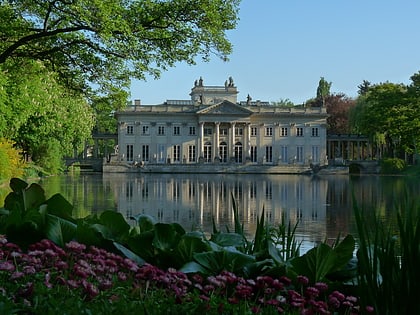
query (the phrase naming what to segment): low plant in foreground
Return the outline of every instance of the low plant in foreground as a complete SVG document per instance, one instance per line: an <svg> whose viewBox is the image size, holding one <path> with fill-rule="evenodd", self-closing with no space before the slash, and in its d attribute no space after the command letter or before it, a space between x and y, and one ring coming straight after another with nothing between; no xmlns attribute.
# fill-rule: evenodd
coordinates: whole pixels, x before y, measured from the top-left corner
<svg viewBox="0 0 420 315"><path fill-rule="evenodd" d="M171 268L165 271L148 264L140 266L133 261L102 249L92 246L87 249L85 245L75 242L68 242L64 248L59 247L49 240L43 240L31 245L24 251L3 236L0 239L0 314L112 314L116 312L120 314L197 314L201 312L213 314L360 314L366 311L359 308L357 298L335 291L331 292L325 283L311 284L306 276L298 276L295 282L286 277L279 278L262 276L251 279L240 277L230 272L222 272L216 276L204 276L198 273L188 275Z"/></svg>

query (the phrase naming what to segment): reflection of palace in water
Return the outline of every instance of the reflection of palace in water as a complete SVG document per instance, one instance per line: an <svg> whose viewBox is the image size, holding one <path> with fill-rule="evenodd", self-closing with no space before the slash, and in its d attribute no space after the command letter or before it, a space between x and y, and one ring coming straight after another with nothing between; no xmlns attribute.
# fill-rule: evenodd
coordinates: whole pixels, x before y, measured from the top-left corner
<svg viewBox="0 0 420 315"><path fill-rule="evenodd" d="M328 181L324 179L310 176L292 176L210 175L201 174L193 175L171 174L103 174L104 185L110 186L118 205L118 211L128 218L141 214L146 214L154 217L157 221L166 223L179 222L186 230L197 229L202 229L206 232L212 231L212 217L217 225L222 231L226 225L232 230L234 220L232 194L238 206L241 222L243 222L245 231L251 235L255 231L257 220L261 215L264 208L265 221L271 224L277 224L282 221L282 217L293 224L299 221L298 232L306 235L310 234L317 241L325 239L326 203Z"/></svg>

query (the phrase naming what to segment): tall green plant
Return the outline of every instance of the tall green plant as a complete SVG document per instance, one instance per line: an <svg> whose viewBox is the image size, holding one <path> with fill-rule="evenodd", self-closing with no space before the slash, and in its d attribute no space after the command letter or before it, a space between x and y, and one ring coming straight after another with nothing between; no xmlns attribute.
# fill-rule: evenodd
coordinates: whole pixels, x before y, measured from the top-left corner
<svg viewBox="0 0 420 315"><path fill-rule="evenodd" d="M420 304L418 300L418 292L420 292L420 270L418 266L420 259L420 206L414 202L407 202L395 207L395 211L397 218L397 227L385 226L378 216L374 212L371 220L367 220L366 211L355 206L354 210L359 237L358 261L359 273L358 282L362 303L374 305L378 314L420 314Z"/></svg>

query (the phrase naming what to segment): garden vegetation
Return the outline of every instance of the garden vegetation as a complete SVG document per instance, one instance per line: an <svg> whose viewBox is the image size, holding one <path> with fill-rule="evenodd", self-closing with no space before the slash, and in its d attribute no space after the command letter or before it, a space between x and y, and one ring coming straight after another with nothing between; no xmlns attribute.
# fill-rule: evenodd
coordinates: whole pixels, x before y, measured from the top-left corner
<svg viewBox="0 0 420 315"><path fill-rule="evenodd" d="M30 185L14 177L10 183L12 191L5 200L4 208L0 209L0 279L0 312L5 313L47 314L58 312L69 314L119 313L156 314L196 314L202 312L214 314L398 314L402 309L404 314L417 314L420 310L416 295L419 291L419 271L416 266L420 258L420 206L413 204L397 209L398 227L384 227L376 216L371 221L363 209L354 209L359 233L356 239L350 235L339 237L331 244L323 242L302 255L295 237L295 227L283 222L277 226L268 226L264 221L264 210L257 223L257 229L252 240L245 238L235 203L233 208L235 219L234 231L221 231L214 227L210 237L199 231L186 232L179 224L156 223L151 217L143 215L133 218L135 223L130 226L120 213L108 211L78 219L72 217L72 207L59 193L46 200L44 190L37 184Z"/></svg>

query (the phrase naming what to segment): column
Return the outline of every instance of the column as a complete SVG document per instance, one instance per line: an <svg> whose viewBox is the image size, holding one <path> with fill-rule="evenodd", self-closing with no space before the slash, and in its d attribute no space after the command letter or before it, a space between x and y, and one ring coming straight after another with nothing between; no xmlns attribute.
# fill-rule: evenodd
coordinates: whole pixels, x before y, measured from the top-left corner
<svg viewBox="0 0 420 315"><path fill-rule="evenodd" d="M200 122L199 139L199 143L200 147L199 148L199 158L205 157L204 156L204 122Z"/></svg>
<svg viewBox="0 0 420 315"><path fill-rule="evenodd" d="M229 159L232 160L234 159L234 154L235 136L235 123L231 123L230 134L229 154Z"/></svg>
<svg viewBox="0 0 420 315"><path fill-rule="evenodd" d="M213 161L215 158L219 158L219 154L220 150L219 146L220 144L220 124L221 123L217 122L215 124L216 131L215 134L216 134L215 145L215 149L213 154L214 156Z"/></svg>

